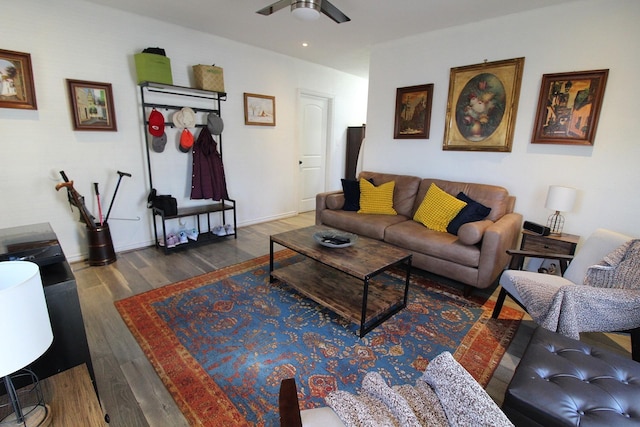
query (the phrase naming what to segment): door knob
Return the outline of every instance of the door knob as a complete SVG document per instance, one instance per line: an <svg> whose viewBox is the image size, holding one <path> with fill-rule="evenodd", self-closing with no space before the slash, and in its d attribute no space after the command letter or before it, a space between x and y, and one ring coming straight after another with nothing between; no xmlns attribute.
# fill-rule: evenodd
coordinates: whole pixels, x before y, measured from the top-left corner
<svg viewBox="0 0 640 427"><path fill-rule="evenodd" d="M300 160L299 161L299 165L302 165L303 162Z"/></svg>

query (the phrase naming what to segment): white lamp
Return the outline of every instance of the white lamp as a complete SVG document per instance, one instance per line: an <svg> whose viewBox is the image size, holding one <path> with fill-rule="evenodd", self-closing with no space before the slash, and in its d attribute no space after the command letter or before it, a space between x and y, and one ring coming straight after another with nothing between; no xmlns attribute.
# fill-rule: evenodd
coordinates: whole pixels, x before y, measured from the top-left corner
<svg viewBox="0 0 640 427"><path fill-rule="evenodd" d="M294 16L299 19L305 21L310 21L317 20L320 16L321 0L300 0L291 3L291 11Z"/></svg>
<svg viewBox="0 0 640 427"><path fill-rule="evenodd" d="M35 263L23 261L0 261L0 342L2 346L0 353L0 377L3 377L4 388L0 387L0 391L7 394L0 397L0 426L37 426L50 422L50 412L42 397L37 378L33 372L24 368L39 358L49 347L53 340L53 335L42 284L39 268ZM16 391L13 381L26 379L30 381L29 386Z"/></svg>
<svg viewBox="0 0 640 427"><path fill-rule="evenodd" d="M549 187L546 202L544 207L555 211L555 213L549 216L547 225L551 230L551 234L562 234L562 230L564 225L564 218L560 212L569 212L573 209L577 193L576 189L569 187L551 185Z"/></svg>

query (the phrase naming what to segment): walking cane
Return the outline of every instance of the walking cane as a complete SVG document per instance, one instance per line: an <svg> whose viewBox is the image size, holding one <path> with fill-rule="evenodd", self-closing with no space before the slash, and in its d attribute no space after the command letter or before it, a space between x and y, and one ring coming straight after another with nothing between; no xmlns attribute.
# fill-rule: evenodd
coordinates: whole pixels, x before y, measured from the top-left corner
<svg viewBox="0 0 640 427"><path fill-rule="evenodd" d="M117 172L119 176L119 177L110 205L105 218L104 223L107 223L113 204L120 184L122 177L125 176L131 177L132 175L129 173L118 171Z"/></svg>
<svg viewBox="0 0 640 427"><path fill-rule="evenodd" d="M97 199L97 203L98 207L99 215L100 226L104 225L103 224L103 218L101 204L100 196L98 188L98 183L94 183L94 188Z"/></svg>

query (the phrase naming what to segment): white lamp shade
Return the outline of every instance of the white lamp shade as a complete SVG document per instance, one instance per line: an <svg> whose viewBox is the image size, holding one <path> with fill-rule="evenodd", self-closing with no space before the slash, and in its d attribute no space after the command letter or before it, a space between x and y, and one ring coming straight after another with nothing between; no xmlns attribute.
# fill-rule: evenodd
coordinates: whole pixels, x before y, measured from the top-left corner
<svg viewBox="0 0 640 427"><path fill-rule="evenodd" d="M35 263L23 261L6 261L0 263L0 342L2 346L0 353L0 377L9 375L27 366L41 356L49 347L53 340L53 335L40 274L39 267Z"/></svg>
<svg viewBox="0 0 640 427"><path fill-rule="evenodd" d="M314 0L303 0L292 3L291 7L291 11L294 16L299 19L305 21L310 21L317 20L320 16L320 5L318 1Z"/></svg>
<svg viewBox="0 0 640 427"><path fill-rule="evenodd" d="M577 194L577 190L570 187L551 185L549 188L545 205L546 208L556 211L563 212L570 212L574 206Z"/></svg>

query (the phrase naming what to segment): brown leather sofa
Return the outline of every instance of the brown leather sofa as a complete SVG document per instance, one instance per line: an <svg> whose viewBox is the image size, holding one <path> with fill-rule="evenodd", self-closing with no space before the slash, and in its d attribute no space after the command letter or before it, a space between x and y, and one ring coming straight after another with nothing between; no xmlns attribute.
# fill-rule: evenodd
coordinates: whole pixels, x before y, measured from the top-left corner
<svg viewBox="0 0 640 427"><path fill-rule="evenodd" d="M331 227L380 240L408 250L413 254L413 266L466 284L465 294L469 294L473 288L487 288L495 282L510 260L506 250L515 248L522 224L522 215L514 212L515 198L503 187L483 184L459 182L403 175L362 171L358 178L372 179L376 186L395 180L393 206L398 215L361 214L343 210L345 197L342 191L320 193L316 197L316 224ZM459 228L458 235L432 230L413 220L414 215L424 198L431 183L435 183L441 189L454 196L461 192L492 210L484 220L466 223Z"/></svg>

